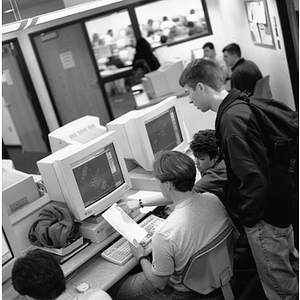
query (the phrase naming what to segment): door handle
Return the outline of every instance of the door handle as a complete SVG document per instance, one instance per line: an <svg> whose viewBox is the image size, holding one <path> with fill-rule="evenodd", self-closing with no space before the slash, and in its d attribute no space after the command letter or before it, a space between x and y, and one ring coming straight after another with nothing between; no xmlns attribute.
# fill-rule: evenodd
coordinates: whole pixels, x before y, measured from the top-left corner
<svg viewBox="0 0 300 300"><path fill-rule="evenodd" d="M7 108L11 106L11 103L5 102L4 107L8 107Z"/></svg>

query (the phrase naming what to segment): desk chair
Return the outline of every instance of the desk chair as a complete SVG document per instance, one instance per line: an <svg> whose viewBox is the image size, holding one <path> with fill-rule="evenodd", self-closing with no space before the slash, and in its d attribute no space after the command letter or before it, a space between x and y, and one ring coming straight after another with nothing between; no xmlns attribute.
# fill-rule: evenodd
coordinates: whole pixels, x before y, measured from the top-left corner
<svg viewBox="0 0 300 300"><path fill-rule="evenodd" d="M233 275L233 228L229 225L225 230L206 246L193 255L184 269L182 283L188 288L201 294L206 295L210 293L216 289L221 288L225 300L231 300L235 299L231 288L230 281Z"/></svg>
<svg viewBox="0 0 300 300"><path fill-rule="evenodd" d="M262 97L271 99L272 98L272 94L269 83L270 79L270 77L271 76L267 75L256 82L254 90L253 96L258 97Z"/></svg>

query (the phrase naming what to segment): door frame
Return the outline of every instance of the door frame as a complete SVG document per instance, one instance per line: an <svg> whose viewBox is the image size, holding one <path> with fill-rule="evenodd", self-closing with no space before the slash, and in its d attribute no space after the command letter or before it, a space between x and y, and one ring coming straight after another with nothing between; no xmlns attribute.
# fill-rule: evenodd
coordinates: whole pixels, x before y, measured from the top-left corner
<svg viewBox="0 0 300 300"><path fill-rule="evenodd" d="M102 81L94 55L93 51L84 22L86 21L81 19L55 26L29 34L30 40L42 74L52 105L58 122L60 126L64 125L61 119L51 88L45 71L42 62L37 48L34 41L34 37L40 34L49 32L57 30L61 28L70 26L74 24L80 24L84 37L92 64L95 71L96 77L107 109L110 119L113 120L113 114L112 109L109 103L109 100L104 87L104 83Z"/></svg>
<svg viewBox="0 0 300 300"><path fill-rule="evenodd" d="M15 49L13 50L15 54L16 60L20 70L21 75L24 81L25 86L27 90L28 96L30 100L39 125L42 133L42 138L50 152L50 144L48 139L48 135L50 132L43 112L38 98L27 66L19 42L17 38L12 39L8 40L2 42L2 46L7 44L13 43Z"/></svg>

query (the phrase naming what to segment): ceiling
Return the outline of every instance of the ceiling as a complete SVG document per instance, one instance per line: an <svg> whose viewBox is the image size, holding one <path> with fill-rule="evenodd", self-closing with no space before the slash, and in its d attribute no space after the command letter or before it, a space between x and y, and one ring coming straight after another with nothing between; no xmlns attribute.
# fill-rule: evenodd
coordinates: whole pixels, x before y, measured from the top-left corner
<svg viewBox="0 0 300 300"><path fill-rule="evenodd" d="M6 24L25 19L32 18L36 16L66 8L69 5L66 5L64 0L2 0L2 24ZM75 5L81 2L87 2L85 1L73 1L74 5Z"/></svg>

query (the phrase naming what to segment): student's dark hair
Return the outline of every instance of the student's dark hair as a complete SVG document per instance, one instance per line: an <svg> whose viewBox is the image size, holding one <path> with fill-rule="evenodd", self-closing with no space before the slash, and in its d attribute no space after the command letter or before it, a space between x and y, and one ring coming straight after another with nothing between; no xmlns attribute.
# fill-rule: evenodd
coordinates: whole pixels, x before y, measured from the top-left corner
<svg viewBox="0 0 300 300"><path fill-rule="evenodd" d="M223 77L222 73L220 69L212 60L204 59L195 59L186 66L179 79L179 84L183 87L187 85L194 90L195 90L198 83L200 82L208 86L217 91L223 90Z"/></svg>
<svg viewBox="0 0 300 300"><path fill-rule="evenodd" d="M204 44L202 48L203 49L207 47L211 49L211 50L215 49L214 46L215 45L211 42L208 42Z"/></svg>
<svg viewBox="0 0 300 300"><path fill-rule="evenodd" d="M153 174L159 181L163 183L168 181L173 183L174 187L177 191L184 192L192 190L194 185L196 174L196 170L194 161L190 157L183 153L178 151L165 151L154 161L153 166Z"/></svg>
<svg viewBox="0 0 300 300"><path fill-rule="evenodd" d="M190 143L190 147L193 153L193 154L196 158L202 156L200 155L206 154L210 156L210 160L217 156L220 158L219 154L219 150L216 137L215 136L215 130L211 129L207 129L205 130L201 130L194 134L193 139Z"/></svg>
<svg viewBox="0 0 300 300"><path fill-rule="evenodd" d="M223 48L222 52L225 52L226 51L232 55L235 54L239 57L241 57L241 50L238 44L234 43L231 43L229 44Z"/></svg>
<svg viewBox="0 0 300 300"><path fill-rule="evenodd" d="M49 253L42 250L37 249L29 251L24 257L17 258L12 270L12 283L14 288L20 295L24 295L41 300L53 300L59 297L66 289L66 281L62 270L56 259Z"/></svg>

